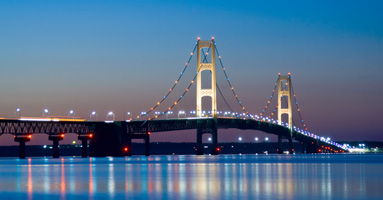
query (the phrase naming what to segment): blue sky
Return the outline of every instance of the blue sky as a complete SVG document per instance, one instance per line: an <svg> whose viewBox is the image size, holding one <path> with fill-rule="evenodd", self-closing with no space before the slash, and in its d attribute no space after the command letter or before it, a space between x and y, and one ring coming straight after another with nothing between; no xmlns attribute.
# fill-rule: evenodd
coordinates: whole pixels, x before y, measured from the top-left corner
<svg viewBox="0 0 383 200"><path fill-rule="evenodd" d="M381 1L322 1L318 2L286 1L97 1L8 1L0 0L0 90L1 96L0 117L14 117L14 110L20 106L23 116L41 116L43 108L49 108L52 115L65 115L73 108L78 116L88 117L91 110L96 110L102 120L108 111L115 111L117 119L123 119L126 111L138 113L151 107L166 93L183 68L194 46L197 36L206 41L214 36L225 66L232 82L244 104L251 113L259 113L267 102L273 88L278 73L292 73L293 83L304 118L311 131L340 140L383 140L381 125L383 106L383 82L381 77L383 70L383 18ZM180 107L191 110L196 101L191 93ZM195 58L185 76L185 84L189 82L195 72ZM218 84L225 88L224 77L219 77Z"/></svg>

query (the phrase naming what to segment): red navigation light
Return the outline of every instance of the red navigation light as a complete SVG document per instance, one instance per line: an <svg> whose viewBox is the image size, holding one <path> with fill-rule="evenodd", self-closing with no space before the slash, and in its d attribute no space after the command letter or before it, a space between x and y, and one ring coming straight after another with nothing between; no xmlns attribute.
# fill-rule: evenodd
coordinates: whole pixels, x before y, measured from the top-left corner
<svg viewBox="0 0 383 200"><path fill-rule="evenodd" d="M294 149L291 150L294 151Z"/></svg>
<svg viewBox="0 0 383 200"><path fill-rule="evenodd" d="M64 136L64 134L59 135L63 138Z"/></svg>
<svg viewBox="0 0 383 200"><path fill-rule="evenodd" d="M214 37L212 37L212 40L214 40Z"/></svg>
<svg viewBox="0 0 383 200"><path fill-rule="evenodd" d="M89 137L92 138L93 136L93 134L89 134Z"/></svg>
<svg viewBox="0 0 383 200"><path fill-rule="evenodd" d="M321 152L321 149L319 149L319 152Z"/></svg>
<svg viewBox="0 0 383 200"><path fill-rule="evenodd" d="M290 76L290 73L287 74Z"/></svg>
<svg viewBox="0 0 383 200"><path fill-rule="evenodd" d="M148 132L148 135L152 134L150 133L152 132Z"/></svg>
<svg viewBox="0 0 383 200"><path fill-rule="evenodd" d="M197 39L199 42L200 38L200 37L198 37Z"/></svg>
<svg viewBox="0 0 383 200"><path fill-rule="evenodd" d="M26 136L30 139L31 139L31 135Z"/></svg>
<svg viewBox="0 0 383 200"><path fill-rule="evenodd" d="M220 151L220 148L219 147L215 150Z"/></svg>
<svg viewBox="0 0 383 200"><path fill-rule="evenodd" d="M127 152L128 150L127 146L126 148L125 146L124 151Z"/></svg>

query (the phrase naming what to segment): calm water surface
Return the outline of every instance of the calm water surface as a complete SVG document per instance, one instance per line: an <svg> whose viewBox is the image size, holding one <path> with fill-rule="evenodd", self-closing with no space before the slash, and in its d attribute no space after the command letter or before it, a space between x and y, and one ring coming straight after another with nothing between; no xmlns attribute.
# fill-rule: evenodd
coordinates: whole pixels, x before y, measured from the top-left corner
<svg viewBox="0 0 383 200"><path fill-rule="evenodd" d="M68 157L56 159L48 158L31 158L27 159L5 158L0 158L0 199L148 199L301 199L383 199L383 155L222 155L218 156L153 156L147 157L139 156L116 158L74 158Z"/></svg>

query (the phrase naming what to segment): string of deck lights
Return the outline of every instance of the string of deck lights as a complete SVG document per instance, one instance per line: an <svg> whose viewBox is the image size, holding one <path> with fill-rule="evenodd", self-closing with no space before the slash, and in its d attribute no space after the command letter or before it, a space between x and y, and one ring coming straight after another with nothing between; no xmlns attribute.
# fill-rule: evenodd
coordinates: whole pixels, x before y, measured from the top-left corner
<svg viewBox="0 0 383 200"><path fill-rule="evenodd" d="M191 54L190 52L190 56L184 68L180 74L180 75L173 85L169 90L167 94L160 100L162 101L158 101L156 105L151 108L146 113L145 111L141 117L142 117L147 115L153 111L159 106L163 103L163 102L172 92L177 85L184 74L189 65L190 62L195 52L198 43L197 42L192 52ZM135 120L140 118L140 116L137 116L135 119Z"/></svg>
<svg viewBox="0 0 383 200"><path fill-rule="evenodd" d="M214 42L214 46L217 53L218 58L220 62L220 64L225 76L231 90L233 94L241 108L245 113L247 116L248 114L248 113L242 103L238 97L238 96L235 91L226 72L226 70L224 66L223 65L222 60L217 47L216 48L216 44Z"/></svg>

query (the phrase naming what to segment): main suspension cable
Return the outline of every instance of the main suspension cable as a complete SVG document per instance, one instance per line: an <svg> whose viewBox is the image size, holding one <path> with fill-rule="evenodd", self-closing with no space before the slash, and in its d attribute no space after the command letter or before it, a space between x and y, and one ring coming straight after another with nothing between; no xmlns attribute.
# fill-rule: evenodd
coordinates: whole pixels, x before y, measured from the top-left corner
<svg viewBox="0 0 383 200"><path fill-rule="evenodd" d="M175 103L173 104L169 107L168 108L167 110L162 112L158 115L155 115L155 119L157 119L157 118L162 116L166 114L173 109L186 94L195 81L195 80L197 77L198 73L200 73L200 69L197 69L197 73L196 74L183 93L177 100L177 101L173 102ZM206 53L203 53L204 57L203 62L206 62L207 61L207 57L206 57L208 53L210 50L210 48L209 48L206 55L204 54ZM150 121L150 118L149 119Z"/></svg>
<svg viewBox="0 0 383 200"><path fill-rule="evenodd" d="M155 110L158 106L162 104L165 100L171 93L177 85L184 74L189 65L190 62L192 58L197 47L198 42L197 42L184 68L177 80L176 80L174 84L168 92L161 100L162 101L158 101L156 105L149 110L144 114L141 117L145 116L149 114L151 112ZM140 116L137 116L135 119L135 120L139 118L140 118Z"/></svg>
<svg viewBox="0 0 383 200"><path fill-rule="evenodd" d="M271 95L267 103L267 104L260 114L260 117L262 117L262 116L266 111L269 106L274 95L277 87L278 81L280 76L279 74L273 90Z"/></svg>
<svg viewBox="0 0 383 200"><path fill-rule="evenodd" d="M293 84L291 82L291 88L295 102L296 107L301 121L303 125L305 131L307 131L307 127L302 117L299 106L298 105L298 101L297 101L295 93L293 88Z"/></svg>
<svg viewBox="0 0 383 200"><path fill-rule="evenodd" d="M234 90L234 87L233 87L227 74L224 66L223 65L221 58L221 57L217 48L214 42L214 46L218 56L220 63L221 67L223 71L227 81L233 94L241 108L245 113L247 115L248 113L245 108L245 106L243 106L241 101L239 100L238 96Z"/></svg>

